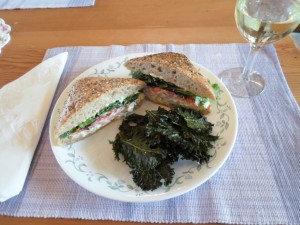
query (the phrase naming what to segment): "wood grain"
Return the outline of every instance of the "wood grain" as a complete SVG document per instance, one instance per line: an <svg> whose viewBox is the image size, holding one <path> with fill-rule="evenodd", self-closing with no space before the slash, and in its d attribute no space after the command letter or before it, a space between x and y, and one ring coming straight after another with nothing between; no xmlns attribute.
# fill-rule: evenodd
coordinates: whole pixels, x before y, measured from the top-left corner
<svg viewBox="0 0 300 225"><path fill-rule="evenodd" d="M12 26L11 41L3 50L0 56L0 87L19 77L41 62L46 50L50 48L68 46L89 46L124 45L147 43L167 43L182 44L193 43L197 44L212 43L246 43L237 30L233 16L235 0L145 0L105 0L97 0L94 7L58 9L5 10L0 11L0 17ZM275 44L282 68L289 85L299 105L300 102L300 54L290 38L286 38ZM21 224L26 225L54 224L58 225L95 224L122 225L132 225L137 223L106 221L55 219L21 218L0 216L0 224L15 225ZM149 223L142 224L151 225Z"/></svg>

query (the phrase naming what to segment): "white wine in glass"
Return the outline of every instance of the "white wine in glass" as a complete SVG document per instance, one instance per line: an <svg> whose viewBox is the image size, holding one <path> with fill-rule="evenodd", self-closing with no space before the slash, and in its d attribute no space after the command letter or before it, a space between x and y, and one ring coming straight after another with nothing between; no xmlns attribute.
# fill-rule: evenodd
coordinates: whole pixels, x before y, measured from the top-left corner
<svg viewBox="0 0 300 225"><path fill-rule="evenodd" d="M250 52L247 58L244 68L233 68L222 72L219 76L222 81L226 86L232 95L240 97L251 97L259 94L265 89L265 82L261 75L253 70L253 67L256 56L262 46L272 43L286 36L296 29L300 22L300 0L238 0L235 9L235 18L238 29L242 35L250 44Z"/></svg>

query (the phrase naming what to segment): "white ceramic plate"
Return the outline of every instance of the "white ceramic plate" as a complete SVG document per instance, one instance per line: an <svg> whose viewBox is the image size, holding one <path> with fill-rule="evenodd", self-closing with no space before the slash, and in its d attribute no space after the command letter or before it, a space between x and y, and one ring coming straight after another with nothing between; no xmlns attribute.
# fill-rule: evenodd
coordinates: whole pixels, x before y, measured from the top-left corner
<svg viewBox="0 0 300 225"><path fill-rule="evenodd" d="M183 160L173 164L175 171L175 175L173 179L173 183L167 187L162 186L154 191L143 191L135 185L129 172L129 168L123 162L115 160L111 145L108 140L114 140L122 120L115 121L103 128L93 135L81 141L66 147L57 146L53 134L53 130L70 88L72 84L76 79L89 76L128 77L130 73L122 64L130 58L145 55L145 53L141 54L132 54L114 58L96 65L84 72L73 81L69 85L59 98L52 113L50 124L50 140L54 154L59 164L68 176L81 186L89 191L101 196L116 200L130 202L147 202L168 199L185 193L197 187L206 181L216 173L227 159L233 147L236 138L237 130L237 111L233 99L227 90L218 78L205 68L195 63L195 65L201 72L205 76L213 83L218 83L221 89L221 93L219 99L213 103L213 110L207 117L209 121L215 124L213 134L221 136L214 146L215 157L210 161L208 166L204 165L200 166L195 162ZM135 113L144 114L146 109L157 109L159 105L146 101Z"/></svg>

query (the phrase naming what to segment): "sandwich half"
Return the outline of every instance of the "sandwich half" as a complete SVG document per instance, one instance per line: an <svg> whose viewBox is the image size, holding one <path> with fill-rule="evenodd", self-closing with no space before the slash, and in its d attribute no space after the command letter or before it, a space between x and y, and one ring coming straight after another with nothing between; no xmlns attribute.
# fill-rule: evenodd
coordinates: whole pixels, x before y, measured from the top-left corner
<svg viewBox="0 0 300 225"><path fill-rule="evenodd" d="M115 119L124 116L128 113L132 112L140 102L144 99L144 95L141 91L146 85L144 82L136 79L128 78L114 78L92 77L85 77L75 82L70 91L55 128L55 136L59 145L67 145L79 141L92 134Z"/></svg>
<svg viewBox="0 0 300 225"><path fill-rule="evenodd" d="M168 52L164 52L131 59L125 63L125 67L130 70L133 78L141 80L147 83L147 87L144 88L144 92L147 98L153 102L171 107L178 106L193 109L203 114L208 114L211 110L211 100L215 100L218 88L217 84L211 85L205 77L198 72L198 71L186 56L180 53Z"/></svg>

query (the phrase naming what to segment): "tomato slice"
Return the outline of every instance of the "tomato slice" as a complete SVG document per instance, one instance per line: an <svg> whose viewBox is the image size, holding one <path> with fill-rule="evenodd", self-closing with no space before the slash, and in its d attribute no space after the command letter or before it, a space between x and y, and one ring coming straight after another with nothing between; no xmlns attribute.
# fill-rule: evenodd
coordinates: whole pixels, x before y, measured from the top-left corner
<svg viewBox="0 0 300 225"><path fill-rule="evenodd" d="M162 89L158 87L149 87L151 90L151 92L157 93L162 91L164 89Z"/></svg>
<svg viewBox="0 0 300 225"><path fill-rule="evenodd" d="M186 97L185 99L187 102L195 104L195 99L191 97Z"/></svg>
<svg viewBox="0 0 300 225"><path fill-rule="evenodd" d="M195 103L195 99L191 97L185 97L181 95L177 95L177 94L171 91L166 90L158 87L149 87L150 91L154 93L158 93L162 92L166 94L165 95L171 98L173 97L176 98L183 100L191 104L197 105Z"/></svg>

